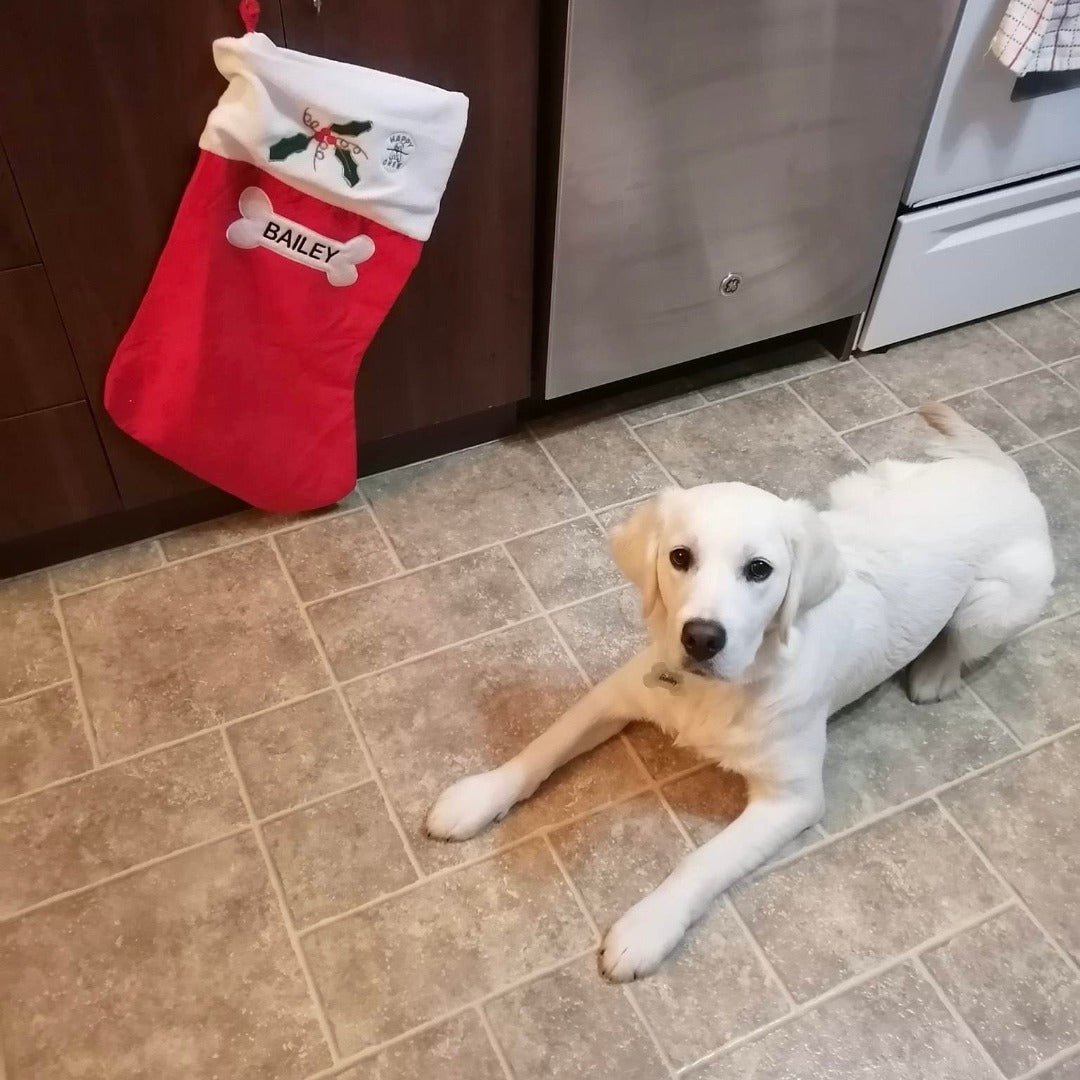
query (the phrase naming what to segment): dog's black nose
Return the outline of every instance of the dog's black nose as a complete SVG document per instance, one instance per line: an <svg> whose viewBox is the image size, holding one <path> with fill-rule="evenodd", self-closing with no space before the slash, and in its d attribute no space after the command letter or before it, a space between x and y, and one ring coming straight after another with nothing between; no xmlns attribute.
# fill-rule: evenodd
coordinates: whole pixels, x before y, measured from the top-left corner
<svg viewBox="0 0 1080 1080"><path fill-rule="evenodd" d="M715 621L700 619L692 619L685 623L681 632L681 643L688 656L695 661L702 662L709 660L722 650L726 642L726 632L723 626Z"/></svg>

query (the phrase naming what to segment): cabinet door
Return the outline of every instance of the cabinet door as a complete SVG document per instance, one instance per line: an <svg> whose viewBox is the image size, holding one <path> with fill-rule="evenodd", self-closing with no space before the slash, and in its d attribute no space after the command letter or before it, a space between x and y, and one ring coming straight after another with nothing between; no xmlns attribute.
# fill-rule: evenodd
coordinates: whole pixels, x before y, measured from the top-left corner
<svg viewBox="0 0 1080 1080"><path fill-rule="evenodd" d="M61 5L27 3L5 4L0 49L5 91L0 96L0 130L125 505L132 506L202 487L201 482L136 444L111 424L100 401L105 372L146 288L197 155L197 140L207 115L225 85L210 58L212 39L242 32L234 0L189 0L147 3L143 0L67 0ZM260 29L280 41L278 5L264 2Z"/></svg>
<svg viewBox="0 0 1080 1080"><path fill-rule="evenodd" d="M0 458L5 476L0 486L0 542L84 520L121 508L90 411L83 401L0 421Z"/></svg>
<svg viewBox="0 0 1080 1080"><path fill-rule="evenodd" d="M395 4L365 0L324 0L317 15L310 0L281 0L288 47L399 74L465 93L470 99L468 126L434 229L419 264L365 356L357 382L357 425L361 444L515 401L527 396L530 384L537 56L539 0L491 3L486 0L416 0Z"/></svg>
<svg viewBox="0 0 1080 1080"><path fill-rule="evenodd" d="M17 189L6 156L0 147L0 270L29 265L38 261L38 255Z"/></svg>

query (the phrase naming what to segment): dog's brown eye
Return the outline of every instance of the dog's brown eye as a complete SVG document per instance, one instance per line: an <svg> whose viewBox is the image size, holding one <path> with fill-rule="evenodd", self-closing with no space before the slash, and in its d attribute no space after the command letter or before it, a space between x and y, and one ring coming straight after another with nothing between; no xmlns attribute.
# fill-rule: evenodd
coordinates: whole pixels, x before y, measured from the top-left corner
<svg viewBox="0 0 1080 1080"><path fill-rule="evenodd" d="M752 582L760 582L765 580L771 575L773 568L766 560L759 558L754 558L747 563L744 569L745 577Z"/></svg>
<svg viewBox="0 0 1080 1080"><path fill-rule="evenodd" d="M689 569L693 562L693 555L689 548L681 546L672 549L669 554L669 560L674 568L681 571L685 571Z"/></svg>

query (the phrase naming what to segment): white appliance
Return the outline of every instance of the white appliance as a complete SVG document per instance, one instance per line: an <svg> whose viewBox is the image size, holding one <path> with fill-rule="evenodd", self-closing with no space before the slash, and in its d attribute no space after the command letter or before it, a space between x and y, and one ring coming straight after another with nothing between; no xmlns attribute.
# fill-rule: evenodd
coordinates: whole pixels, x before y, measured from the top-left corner
<svg viewBox="0 0 1080 1080"><path fill-rule="evenodd" d="M987 50L1008 0L967 0L919 156L912 171L871 305L859 333L858 348L870 350L1080 288L1080 86L1014 101L1017 79Z"/></svg>

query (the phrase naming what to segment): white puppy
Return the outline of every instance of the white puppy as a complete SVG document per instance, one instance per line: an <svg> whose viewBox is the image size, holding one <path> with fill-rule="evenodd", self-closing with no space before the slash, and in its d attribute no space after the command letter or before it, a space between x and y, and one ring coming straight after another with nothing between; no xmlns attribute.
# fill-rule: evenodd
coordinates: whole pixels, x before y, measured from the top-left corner
<svg viewBox="0 0 1080 1080"><path fill-rule="evenodd" d="M444 792L431 810L426 825L432 837L467 839L533 793L556 768L618 733L631 718L647 718L685 744L747 778L749 805L724 831L688 856L660 886L614 924L602 944L601 968L612 980L630 980L654 970L714 898L820 818L824 804L822 777L827 717L909 664L909 694L917 702L937 700L959 687L962 665L984 656L1038 616L1050 592L1054 568L1045 515L1016 463L949 407L933 403L920 412L942 436L932 463L884 462L833 483L827 512L735 482L664 492L638 511L612 538L615 561L640 590L652 641L649 647L600 684L513 759L491 771L462 779Z"/></svg>

